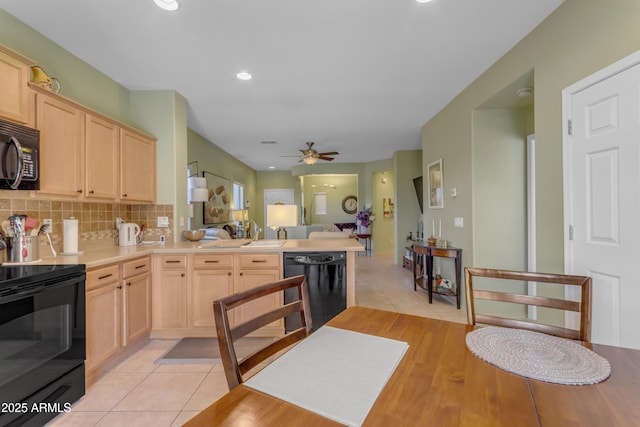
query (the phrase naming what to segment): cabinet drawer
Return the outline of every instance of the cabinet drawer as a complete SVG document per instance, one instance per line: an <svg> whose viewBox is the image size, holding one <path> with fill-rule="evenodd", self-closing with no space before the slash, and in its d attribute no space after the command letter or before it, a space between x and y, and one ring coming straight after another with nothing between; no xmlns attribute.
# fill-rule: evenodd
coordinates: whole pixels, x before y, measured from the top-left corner
<svg viewBox="0 0 640 427"><path fill-rule="evenodd" d="M232 268L233 264L233 255L225 255L199 254L193 256L193 264L194 268L198 269L209 268L215 269L220 268Z"/></svg>
<svg viewBox="0 0 640 427"><path fill-rule="evenodd" d="M119 268L119 264L114 264L109 266L92 269L87 271L86 276L86 289L87 291L99 288L106 285L120 280Z"/></svg>
<svg viewBox="0 0 640 427"><path fill-rule="evenodd" d="M163 255L162 258L162 269L182 269L186 268L187 263L186 261L187 255Z"/></svg>
<svg viewBox="0 0 640 427"><path fill-rule="evenodd" d="M239 255L239 264L241 268L260 268L273 267L277 268L280 266L281 254L247 254L245 255Z"/></svg>
<svg viewBox="0 0 640 427"><path fill-rule="evenodd" d="M136 259L123 263L123 279L150 271L151 263L150 257L144 257Z"/></svg>

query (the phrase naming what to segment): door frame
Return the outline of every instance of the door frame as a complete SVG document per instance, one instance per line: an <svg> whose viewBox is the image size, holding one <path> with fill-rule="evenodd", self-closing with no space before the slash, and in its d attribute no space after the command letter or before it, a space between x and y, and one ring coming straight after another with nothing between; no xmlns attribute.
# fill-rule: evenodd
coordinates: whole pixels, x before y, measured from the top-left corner
<svg viewBox="0 0 640 427"><path fill-rule="evenodd" d="M571 144L572 138L570 124L572 117L571 101L573 96L581 91L608 79L628 69L640 64L640 50L639 50L609 65L562 90L562 144L563 166L563 217L564 268L565 274L575 274L573 268L574 262L574 251L571 228L574 216L572 187L573 183L572 156ZM579 319L567 312L565 319L567 327L574 327L579 326ZM579 299L579 291L565 288L565 298Z"/></svg>

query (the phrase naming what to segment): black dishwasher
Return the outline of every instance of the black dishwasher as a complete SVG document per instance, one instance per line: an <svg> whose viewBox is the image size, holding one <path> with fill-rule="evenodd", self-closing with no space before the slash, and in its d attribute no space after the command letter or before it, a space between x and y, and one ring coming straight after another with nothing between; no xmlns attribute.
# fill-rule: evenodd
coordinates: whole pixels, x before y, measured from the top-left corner
<svg viewBox="0 0 640 427"><path fill-rule="evenodd" d="M346 252L284 252L284 274L285 278L304 274L307 280L313 326L314 331L346 308ZM299 316L293 315L285 319L285 328L287 332L297 329L301 326ZM285 292L285 303L295 300L295 288ZM286 293L290 291L294 294Z"/></svg>

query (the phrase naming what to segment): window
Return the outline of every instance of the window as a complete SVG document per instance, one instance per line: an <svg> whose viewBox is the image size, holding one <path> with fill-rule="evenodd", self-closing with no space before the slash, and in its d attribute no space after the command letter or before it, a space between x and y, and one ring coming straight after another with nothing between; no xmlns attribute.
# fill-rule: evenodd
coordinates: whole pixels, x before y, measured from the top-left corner
<svg viewBox="0 0 640 427"><path fill-rule="evenodd" d="M315 193L314 195L315 209L314 214L322 215L326 215L327 213L327 194L325 193Z"/></svg>
<svg viewBox="0 0 640 427"><path fill-rule="evenodd" d="M244 209L244 185L239 183L234 182L233 187L233 191L234 209L236 210L240 210Z"/></svg>

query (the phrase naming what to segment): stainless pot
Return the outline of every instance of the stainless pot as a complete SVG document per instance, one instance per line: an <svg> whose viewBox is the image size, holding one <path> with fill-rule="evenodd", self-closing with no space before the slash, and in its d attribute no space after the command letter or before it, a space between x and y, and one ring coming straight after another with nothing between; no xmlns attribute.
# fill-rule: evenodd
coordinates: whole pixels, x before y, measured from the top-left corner
<svg viewBox="0 0 640 427"><path fill-rule="evenodd" d="M40 260L40 247L39 236L33 236L22 233L15 236L10 237L8 243L9 243L8 262L28 262Z"/></svg>

